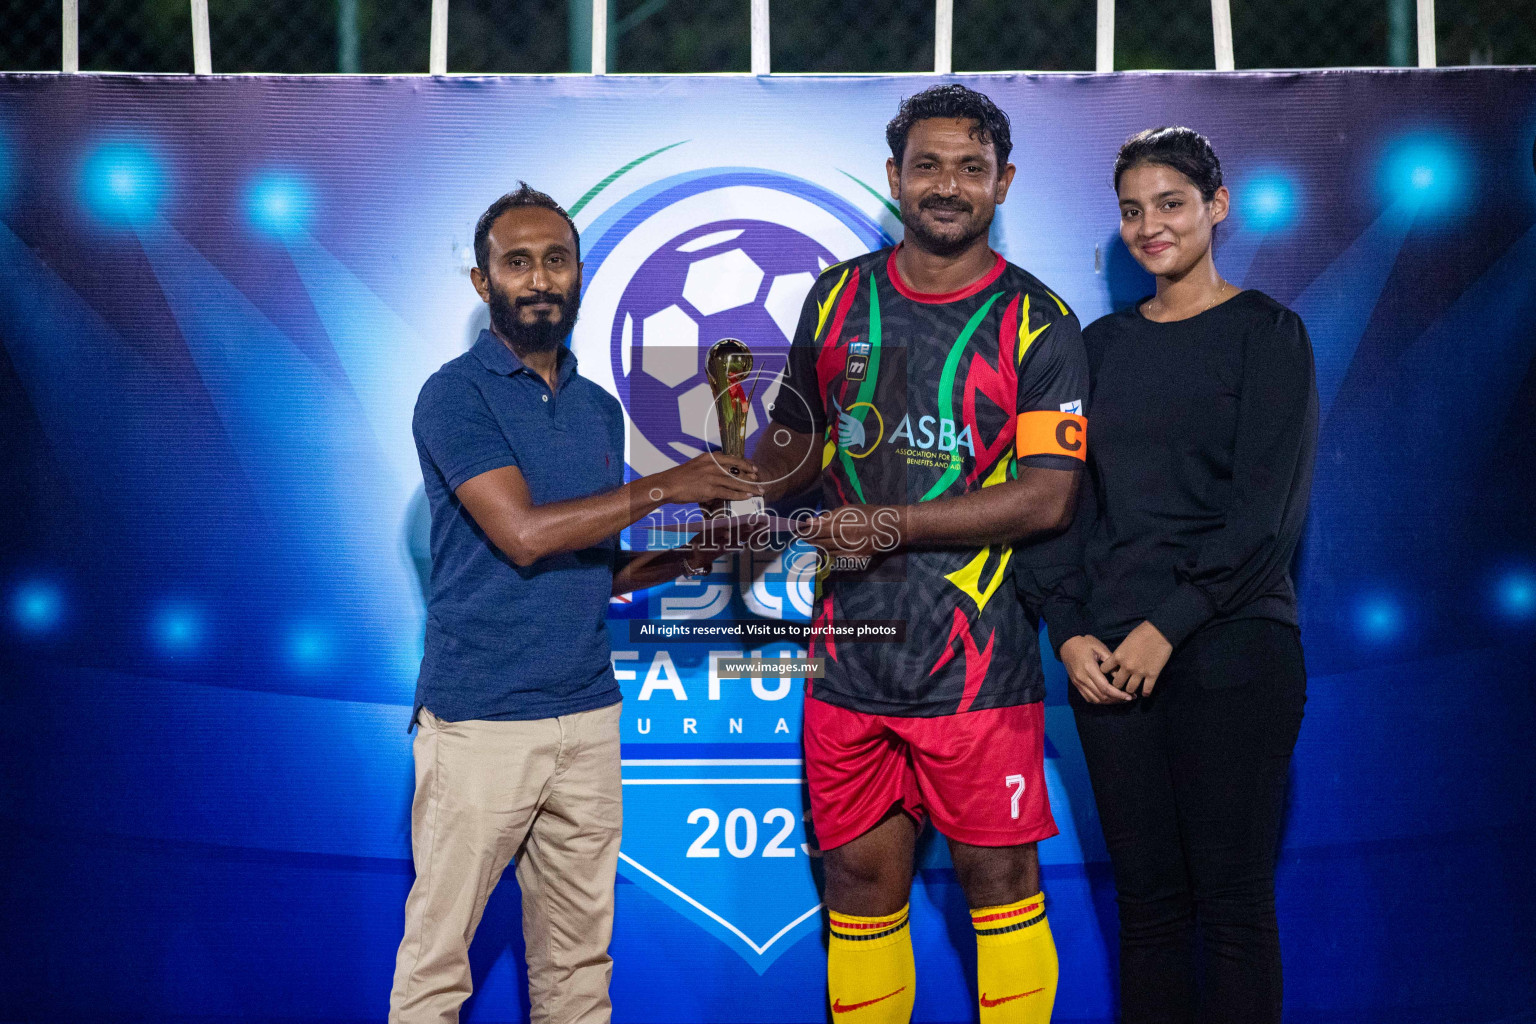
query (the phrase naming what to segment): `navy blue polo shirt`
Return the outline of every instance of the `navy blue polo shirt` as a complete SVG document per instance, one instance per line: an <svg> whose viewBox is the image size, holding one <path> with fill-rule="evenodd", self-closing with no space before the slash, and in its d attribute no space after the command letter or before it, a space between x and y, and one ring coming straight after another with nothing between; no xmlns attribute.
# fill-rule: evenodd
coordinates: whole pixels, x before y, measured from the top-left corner
<svg viewBox="0 0 1536 1024"><path fill-rule="evenodd" d="M576 374L576 356L563 346L558 352L558 385L554 390L487 329L469 352L445 364L423 385L414 411L413 429L431 512L431 568L425 648L414 704L445 720L546 718L609 706L622 699L611 665L606 619L617 548L617 537L585 550L547 557L524 569L517 566L480 530L453 492L466 480L499 467L518 466L536 504L582 498L623 484L624 418L619 403L597 385Z"/></svg>

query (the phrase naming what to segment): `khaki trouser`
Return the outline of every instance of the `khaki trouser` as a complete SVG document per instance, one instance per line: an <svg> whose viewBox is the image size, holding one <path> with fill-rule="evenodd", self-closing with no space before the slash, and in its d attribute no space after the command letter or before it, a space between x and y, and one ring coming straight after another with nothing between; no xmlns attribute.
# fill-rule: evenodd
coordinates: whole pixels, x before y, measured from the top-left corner
<svg viewBox="0 0 1536 1024"><path fill-rule="evenodd" d="M472 987L468 949L489 897L507 864L514 859L521 892L532 1024L607 1024L610 1017L609 985L614 886L622 823L618 705L602 709L535 721L442 721L423 708L413 749L416 781L412 812L412 846L416 877L406 903L404 936L398 952L388 1024L454 1024Z"/></svg>

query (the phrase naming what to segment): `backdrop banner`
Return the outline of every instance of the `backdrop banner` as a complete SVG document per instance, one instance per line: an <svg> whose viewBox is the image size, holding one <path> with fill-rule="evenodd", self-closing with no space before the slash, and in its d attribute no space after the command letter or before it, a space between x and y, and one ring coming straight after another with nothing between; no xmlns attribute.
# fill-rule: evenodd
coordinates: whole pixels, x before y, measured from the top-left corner
<svg viewBox="0 0 1536 1024"><path fill-rule="evenodd" d="M724 335L747 340L770 375L753 399L750 446L762 428L802 299L819 269L901 237L885 181L885 122L933 77L271 78L0 75L0 703L10 729L0 751L0 1021L382 1021L410 883L408 720L423 636L428 520L410 422L417 389L436 367L466 350L487 319L469 281L476 216L521 179L566 203L583 236L584 303L572 342L581 371L625 403L630 474L654 473L707 449L712 418L701 353ZM959 76L1011 115L1018 176L993 228L993 247L1046 282L1086 324L1152 290L1119 240L1111 162L1124 137L1150 125L1188 124L1211 136L1235 198L1216 240L1221 272L1296 309L1312 333L1323 416L1311 521L1297 562L1310 697L1294 764L1278 881L1289 1020L1393 1023L1536 1020L1536 786L1536 530L1536 155L1536 68L1295 73ZM812 558L794 548L717 562L710 574L613 601L609 618L623 709L625 816L614 949L614 1018L637 1024L814 1024L827 1020L818 856L801 766L800 678L720 679L714 654L798 654L795 643L683 643L639 622L806 619L813 589ZM1040 847L1061 966L1057 1021L1111 1021L1116 967L1114 888L1059 665L1049 664L1046 773L1060 834ZM974 1020L974 940L944 844L928 832L912 903L919 1022ZM526 1020L519 892L507 875L476 937L470 1022Z"/></svg>

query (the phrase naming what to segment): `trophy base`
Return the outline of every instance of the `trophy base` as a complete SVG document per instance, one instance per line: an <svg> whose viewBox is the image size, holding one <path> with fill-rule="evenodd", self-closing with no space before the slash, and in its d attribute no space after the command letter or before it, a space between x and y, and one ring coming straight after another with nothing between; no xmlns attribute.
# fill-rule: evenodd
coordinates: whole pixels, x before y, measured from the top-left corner
<svg viewBox="0 0 1536 1024"><path fill-rule="evenodd" d="M766 505L761 497L753 497L748 499L727 501L725 510L733 517L761 515L766 513Z"/></svg>

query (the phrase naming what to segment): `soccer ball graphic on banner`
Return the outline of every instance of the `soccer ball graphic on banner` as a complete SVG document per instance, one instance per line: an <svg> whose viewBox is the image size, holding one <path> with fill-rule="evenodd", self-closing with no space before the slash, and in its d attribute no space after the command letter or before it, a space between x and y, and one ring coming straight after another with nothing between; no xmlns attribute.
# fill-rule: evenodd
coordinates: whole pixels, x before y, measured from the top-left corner
<svg viewBox="0 0 1536 1024"><path fill-rule="evenodd" d="M626 463L635 475L651 475L687 461L718 443L718 427L702 360L706 351L720 337L737 337L752 349L757 366L747 445L749 453L776 399L783 400L781 377L804 299L823 268L891 243L880 224L842 197L812 182L762 169L726 168L685 172L641 188L610 206L581 232L592 240L586 255L582 311L571 340L584 374L619 399L627 415Z"/></svg>
<svg viewBox="0 0 1536 1024"><path fill-rule="evenodd" d="M713 396L704 373L703 357L710 344L722 337L739 337L752 348L759 374L747 425L748 448L766 420L779 391L785 359L805 299L819 271L836 259L825 247L793 229L764 221L734 220L703 224L678 236L652 253L632 276L621 297L614 323L617 379L627 384L627 409L654 446L677 462L694 457L720 443Z"/></svg>

